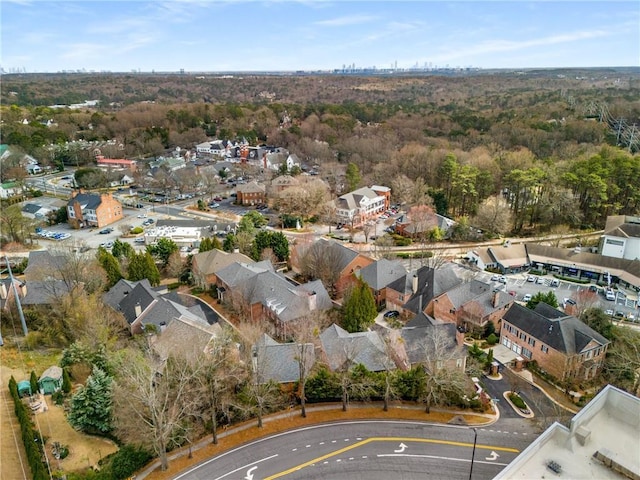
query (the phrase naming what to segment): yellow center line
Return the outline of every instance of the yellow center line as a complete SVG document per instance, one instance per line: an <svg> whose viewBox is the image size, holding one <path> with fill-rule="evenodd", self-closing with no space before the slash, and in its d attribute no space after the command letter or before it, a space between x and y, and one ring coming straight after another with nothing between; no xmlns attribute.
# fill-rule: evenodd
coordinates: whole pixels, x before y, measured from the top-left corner
<svg viewBox="0 0 640 480"><path fill-rule="evenodd" d="M299 470L345 452L373 442L409 442L428 443L455 446L468 447L473 447L473 443L459 442L452 441L417 438L401 437L372 437L316 458L286 470L265 478L264 480L273 480L282 477ZM513 448L476 444L476 449L481 449L502 451L506 452L519 453L519 450Z"/></svg>

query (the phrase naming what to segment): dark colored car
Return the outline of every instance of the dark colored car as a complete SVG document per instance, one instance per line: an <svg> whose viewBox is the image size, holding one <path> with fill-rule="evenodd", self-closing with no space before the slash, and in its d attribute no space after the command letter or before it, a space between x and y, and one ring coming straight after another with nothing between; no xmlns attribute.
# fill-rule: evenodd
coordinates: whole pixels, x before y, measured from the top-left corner
<svg viewBox="0 0 640 480"><path fill-rule="evenodd" d="M384 314L384 318L389 319L391 319L399 317L399 311L394 310L390 310L392 311L389 311Z"/></svg>
<svg viewBox="0 0 640 480"><path fill-rule="evenodd" d="M99 231L99 234L108 234L113 232L113 229L111 228L106 228L104 229Z"/></svg>

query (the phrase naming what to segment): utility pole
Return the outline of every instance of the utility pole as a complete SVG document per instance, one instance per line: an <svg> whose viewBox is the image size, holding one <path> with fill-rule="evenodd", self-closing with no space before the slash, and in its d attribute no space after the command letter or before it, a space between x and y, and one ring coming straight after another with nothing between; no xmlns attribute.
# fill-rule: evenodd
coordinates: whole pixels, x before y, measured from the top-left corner
<svg viewBox="0 0 640 480"><path fill-rule="evenodd" d="M10 265L9 260L5 254L5 259L7 266L8 271L11 285L12 285L14 292L15 299L24 335L27 336L28 332L25 319L22 308L17 288L15 284Z"/></svg>

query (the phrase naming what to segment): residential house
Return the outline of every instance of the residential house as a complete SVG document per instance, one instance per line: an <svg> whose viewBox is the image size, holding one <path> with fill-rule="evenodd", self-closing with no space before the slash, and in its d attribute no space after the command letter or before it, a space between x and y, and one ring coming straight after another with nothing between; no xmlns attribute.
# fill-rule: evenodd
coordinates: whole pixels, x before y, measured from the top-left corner
<svg viewBox="0 0 640 480"><path fill-rule="evenodd" d="M387 288L390 284L399 279L407 275L407 270L400 261L391 261L383 258L372 263L354 272L355 275L366 283L372 291L377 306L385 305Z"/></svg>
<svg viewBox="0 0 640 480"><path fill-rule="evenodd" d="M280 175L280 176L273 178L270 185L272 194L277 195L288 188L300 185L300 180L296 177L289 175Z"/></svg>
<svg viewBox="0 0 640 480"><path fill-rule="evenodd" d="M460 284L446 291L431 302L428 309L436 318L451 322L461 327L466 331L482 331L488 322L492 322L498 332L500 327L500 321L504 313L514 303L514 297L502 291L494 291L492 285L476 280Z"/></svg>
<svg viewBox="0 0 640 480"><path fill-rule="evenodd" d="M243 302L246 307L246 316L255 321L266 319L272 320L277 334L286 339L295 327L295 323L316 312L330 309L333 305L329 296L321 281L317 280L304 284L298 285L291 282L283 276L275 272L270 262L264 261L252 264L234 263L220 270L217 274L218 297L222 300L232 302L237 306Z"/></svg>
<svg viewBox="0 0 640 480"><path fill-rule="evenodd" d="M296 343L279 343L267 334L263 334L253 348L253 356L254 368L257 382L261 384L271 381L281 384L291 384L300 380L301 365L305 370L305 376L309 374L315 363L315 346L311 343L300 344ZM305 359L300 361L301 357Z"/></svg>
<svg viewBox="0 0 640 480"><path fill-rule="evenodd" d="M96 227L101 228L117 221L123 218L123 209L121 203L113 197L111 193L94 194L74 191L71 198L67 204L68 221L71 226L75 228L90 227Z"/></svg>
<svg viewBox="0 0 640 480"><path fill-rule="evenodd" d="M524 362L535 361L540 369L549 373L561 381L577 381L588 380L596 376L602 368L609 342L608 340L577 318L566 314L543 303L539 303L533 311L519 304L514 303L504 314L500 331L500 343L522 357Z"/></svg>
<svg viewBox="0 0 640 480"><path fill-rule="evenodd" d="M387 187L375 185L371 187L363 187L356 190L340 196L332 203L336 211L336 217L339 223L343 223L352 226L358 226L373 218L377 217L388 209L390 205L390 189Z"/></svg>
<svg viewBox="0 0 640 480"><path fill-rule="evenodd" d="M467 352L464 346L464 336L452 322L437 320L421 311L401 329L402 344L404 347L406 363L411 366L422 365L426 368L443 368L465 372Z"/></svg>
<svg viewBox="0 0 640 480"><path fill-rule="evenodd" d="M386 290L386 303L388 308L400 311L406 315L411 313L416 314L423 311L433 316L433 308L431 304L434 299L463 282L455 273L453 264L446 264L436 269L426 266L420 267L417 271L410 272L391 283Z"/></svg>
<svg viewBox="0 0 640 480"><path fill-rule="evenodd" d="M103 296L103 302L122 314L125 324L132 334L137 334L150 331L163 333L175 319L182 318L186 322L190 321L205 326L217 323L218 315L206 303L194 297L173 292L169 292L165 287L152 288L147 279L136 282L132 282L122 279L107 292Z"/></svg>
<svg viewBox="0 0 640 480"><path fill-rule="evenodd" d="M236 189L237 196L236 203L240 205L251 206L263 204L266 202L266 187L257 183L257 181L252 181L246 184L239 185Z"/></svg>
<svg viewBox="0 0 640 480"><path fill-rule="evenodd" d="M350 333L333 323L320 334L322 352L321 359L332 371L346 371L357 365L361 364L369 370L375 372L386 371L391 364L388 353L383 340L376 331Z"/></svg>
<svg viewBox="0 0 640 480"><path fill-rule="evenodd" d="M166 361L170 355L179 353L185 356L188 361L193 362L197 361L200 356L207 354L213 341L220 336L221 331L221 327L219 323L209 324L185 315L181 315L172 319L166 327L151 337L151 346L162 362Z"/></svg>
<svg viewBox="0 0 640 480"><path fill-rule="evenodd" d="M340 296L354 279L353 275L356 271L369 265L374 262L374 260L353 250L334 240L321 238L310 244L301 244L294 246L294 251L291 257L291 267L297 273L302 273L302 267L305 257L318 259L318 263L323 263L326 267L334 271L336 280L332 286L337 295Z"/></svg>
<svg viewBox="0 0 640 480"><path fill-rule="evenodd" d="M604 233L601 238L599 248L601 255L609 257L621 258L631 260L640 260L640 216L632 216L619 215L607 217Z"/></svg>
<svg viewBox="0 0 640 480"><path fill-rule="evenodd" d="M0 198L5 199L18 195L22 195L23 191L23 187L21 183L15 182L5 182L0 185Z"/></svg>
<svg viewBox="0 0 640 480"><path fill-rule="evenodd" d="M208 289L217 283L216 273L235 262L249 264L255 263L251 258L238 252L231 253L216 249L212 250L203 252L193 255L192 260L192 274L195 282L200 288Z"/></svg>
<svg viewBox="0 0 640 480"><path fill-rule="evenodd" d="M51 366L43 372L38 381L38 385L41 393L46 395L54 393L62 388L63 378L63 371L61 367L55 366Z"/></svg>
<svg viewBox="0 0 640 480"><path fill-rule="evenodd" d="M493 480L530 479L553 478L558 477L609 480L613 480L638 478L640 470L640 455L638 455L638 432L640 428L640 399L611 385L607 385L583 408L571 419L569 427L555 422L539 436L497 475Z"/></svg>
<svg viewBox="0 0 640 480"><path fill-rule="evenodd" d="M408 215L402 215L396 219L394 227L395 232L401 235L413 238L424 238L424 236L436 228L438 228L443 232L446 238L449 231L455 223L453 220L438 214L434 212L419 221L412 221Z"/></svg>
<svg viewBox="0 0 640 480"><path fill-rule="evenodd" d="M481 270L492 269L497 269L497 264L495 260L489 253L489 248L477 248L474 250L468 251L464 258L468 263L468 264L477 268Z"/></svg>

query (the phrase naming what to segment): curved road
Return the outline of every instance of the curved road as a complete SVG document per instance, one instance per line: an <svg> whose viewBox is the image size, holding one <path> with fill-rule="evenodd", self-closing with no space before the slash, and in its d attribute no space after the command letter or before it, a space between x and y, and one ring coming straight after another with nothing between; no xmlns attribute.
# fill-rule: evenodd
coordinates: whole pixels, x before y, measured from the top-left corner
<svg viewBox="0 0 640 480"><path fill-rule="evenodd" d="M469 479L472 455L474 457L472 479L491 479L532 441L533 437L504 432L464 427L436 425L407 421L353 421L306 427L260 439L212 458L175 477L176 480L273 480L281 478L292 479L352 480L357 479L377 480L400 479L404 480L447 479ZM474 433L478 434L474 455Z"/></svg>

